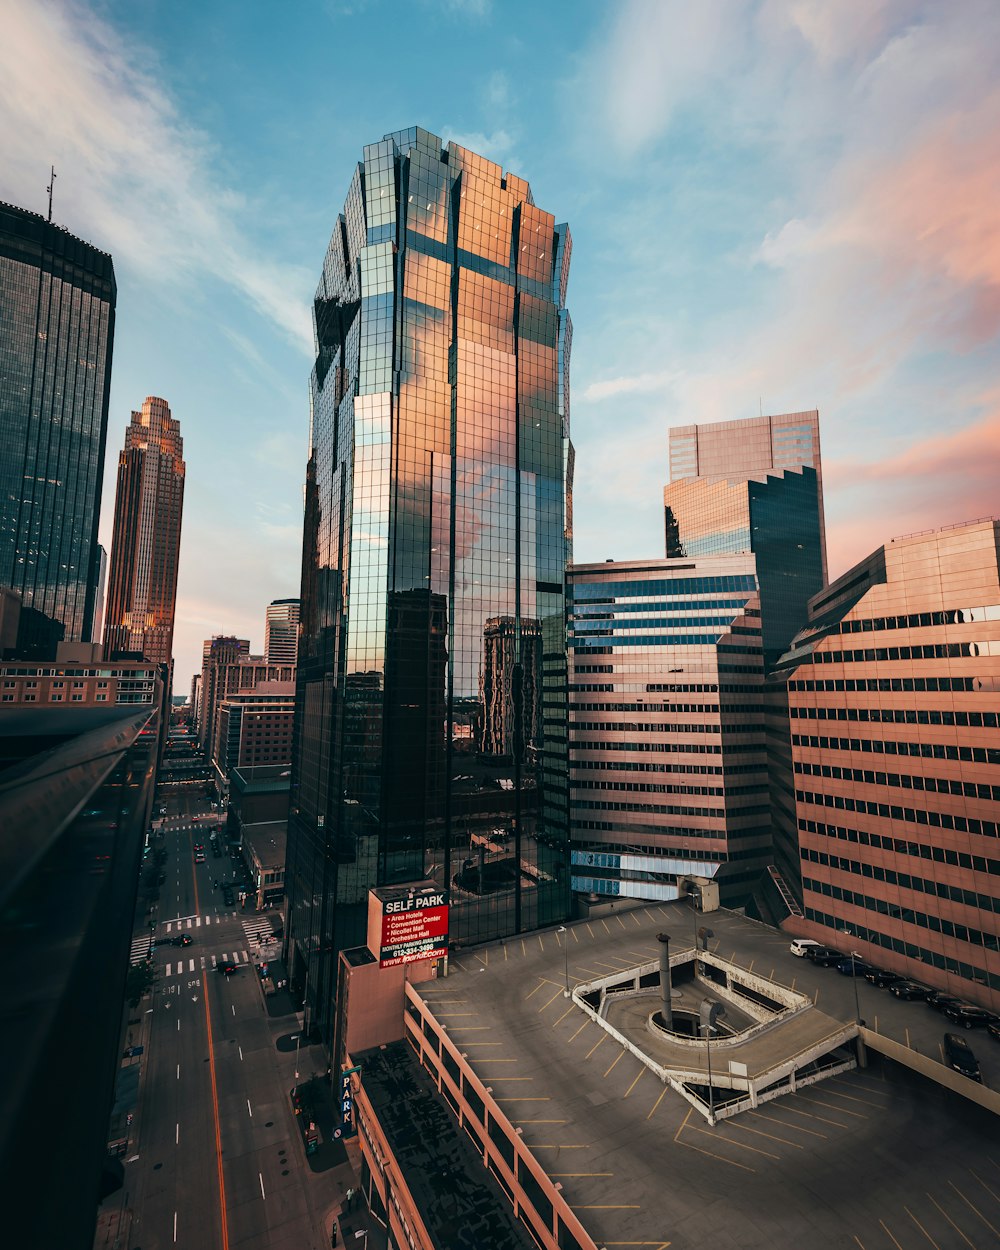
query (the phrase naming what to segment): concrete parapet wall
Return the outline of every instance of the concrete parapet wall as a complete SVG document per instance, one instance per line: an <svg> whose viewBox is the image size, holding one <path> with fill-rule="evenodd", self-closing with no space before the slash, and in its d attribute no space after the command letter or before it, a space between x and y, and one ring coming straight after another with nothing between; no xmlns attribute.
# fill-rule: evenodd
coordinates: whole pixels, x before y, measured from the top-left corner
<svg viewBox="0 0 1000 1250"><path fill-rule="evenodd" d="M907 1067L974 1102L1000 1116L1000 1093L962 1076L945 1065L867 1027L861 1027L860 1032L866 1046Z"/></svg>

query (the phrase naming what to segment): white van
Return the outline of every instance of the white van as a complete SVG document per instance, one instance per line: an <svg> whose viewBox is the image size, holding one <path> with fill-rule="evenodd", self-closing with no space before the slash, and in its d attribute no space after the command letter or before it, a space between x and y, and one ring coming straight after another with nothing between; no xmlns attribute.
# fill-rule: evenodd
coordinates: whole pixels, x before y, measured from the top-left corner
<svg viewBox="0 0 1000 1250"><path fill-rule="evenodd" d="M790 950L792 954L800 957L804 957L809 949L820 946L822 943L809 939L793 939L790 945Z"/></svg>

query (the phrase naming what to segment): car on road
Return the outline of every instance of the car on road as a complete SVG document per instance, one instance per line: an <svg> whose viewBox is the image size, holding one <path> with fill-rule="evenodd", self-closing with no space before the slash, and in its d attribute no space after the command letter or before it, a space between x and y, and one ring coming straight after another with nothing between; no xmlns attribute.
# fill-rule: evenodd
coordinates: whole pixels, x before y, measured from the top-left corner
<svg viewBox="0 0 1000 1250"><path fill-rule="evenodd" d="M183 947L187 947L193 943L193 939L187 934L165 937L159 941L161 945L167 945Z"/></svg>
<svg viewBox="0 0 1000 1250"><path fill-rule="evenodd" d="M206 859L204 852L196 852L194 856L194 861L196 864L205 863Z"/></svg>
<svg viewBox="0 0 1000 1250"><path fill-rule="evenodd" d="M873 968L868 968L864 975L867 981L878 988L890 988L894 984L906 979L902 975L884 970Z"/></svg>
<svg viewBox="0 0 1000 1250"><path fill-rule="evenodd" d="M968 1029L981 1025L988 1025L992 1023L1000 1023L1000 1018L994 1013L977 1005L958 1002L943 1008L944 1014L953 1024L959 1024Z"/></svg>
<svg viewBox="0 0 1000 1250"><path fill-rule="evenodd" d="M231 887L227 885L222 887L223 900L228 905L232 905L234 902L234 893Z"/></svg>
<svg viewBox="0 0 1000 1250"><path fill-rule="evenodd" d="M965 1039L958 1035L950 1033L944 1033L943 1045L946 1062L949 1067L972 1080L982 1083L982 1078L978 1061Z"/></svg>
<svg viewBox="0 0 1000 1250"><path fill-rule="evenodd" d="M824 946L811 947L806 950L806 958L815 964L822 967L830 967L840 963L846 958L843 953L832 948Z"/></svg>
<svg viewBox="0 0 1000 1250"><path fill-rule="evenodd" d="M218 964L217 968L219 972L228 977L238 972L238 966L232 962L226 961Z"/></svg>
<svg viewBox="0 0 1000 1250"><path fill-rule="evenodd" d="M926 1000L932 992L929 987L915 981L905 980L896 983L890 987L890 992L898 998L908 1001L921 1000Z"/></svg>

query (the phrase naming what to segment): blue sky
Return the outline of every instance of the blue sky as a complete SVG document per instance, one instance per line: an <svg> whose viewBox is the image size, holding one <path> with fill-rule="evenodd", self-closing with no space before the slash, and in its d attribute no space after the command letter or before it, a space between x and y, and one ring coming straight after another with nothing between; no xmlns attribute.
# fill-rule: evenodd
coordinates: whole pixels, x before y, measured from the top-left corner
<svg viewBox="0 0 1000 1250"><path fill-rule="evenodd" d="M182 426L188 470L175 648L178 692L186 691L206 636L236 632L262 648L265 603L298 592L310 356L309 303L329 234L363 145L414 123L478 150L531 182L537 204L570 223L575 245L568 301L575 325L571 418L577 457L576 559L659 557L669 426L819 407L832 576L893 535L995 513L1000 464L1000 7L988 0L733 0L525 3L496 0L304 0L291 4L205 0L0 0L0 198L44 212L49 161L56 165L55 220L113 254L120 284L102 534L109 544L116 456L130 412L150 393L166 398Z"/></svg>

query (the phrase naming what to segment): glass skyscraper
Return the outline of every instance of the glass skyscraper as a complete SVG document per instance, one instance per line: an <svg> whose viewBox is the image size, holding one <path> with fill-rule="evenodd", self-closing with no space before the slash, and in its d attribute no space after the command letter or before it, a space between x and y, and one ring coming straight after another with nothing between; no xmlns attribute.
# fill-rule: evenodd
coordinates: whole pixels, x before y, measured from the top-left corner
<svg viewBox="0 0 1000 1250"><path fill-rule="evenodd" d="M291 977L306 1001L307 1021L332 1039L337 953L364 940L369 888L431 876L451 892L452 941L464 945L561 919L570 909L566 809L565 574L571 543L569 408L570 319L564 305L571 249L569 229L535 205L528 183L469 151L414 127L365 148L329 244L314 305L316 345L306 495L296 727L288 856Z"/></svg>
<svg viewBox="0 0 1000 1250"><path fill-rule="evenodd" d="M666 556L670 558L753 552L756 557L760 592L765 666L773 666L805 621L807 600L826 584L826 551L818 415L813 411L670 429L670 482L664 489Z"/></svg>
<svg viewBox="0 0 1000 1250"><path fill-rule="evenodd" d="M0 584L18 592L23 604L17 648L26 654L51 659L58 640L91 642L99 573L98 528L107 425L116 294L112 258L36 214L8 205L0 205L0 464Z"/></svg>
<svg viewBox="0 0 1000 1250"><path fill-rule="evenodd" d="M116 503L104 639L106 658L120 652L135 652L156 663L171 665L185 475L181 429L163 398L147 397L139 411L133 411L119 461Z"/></svg>

